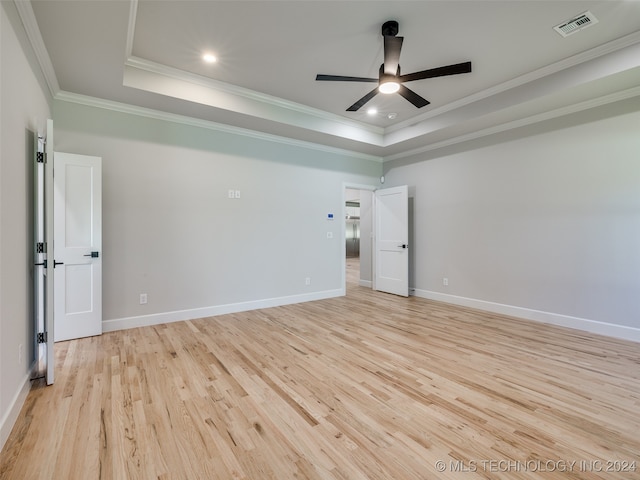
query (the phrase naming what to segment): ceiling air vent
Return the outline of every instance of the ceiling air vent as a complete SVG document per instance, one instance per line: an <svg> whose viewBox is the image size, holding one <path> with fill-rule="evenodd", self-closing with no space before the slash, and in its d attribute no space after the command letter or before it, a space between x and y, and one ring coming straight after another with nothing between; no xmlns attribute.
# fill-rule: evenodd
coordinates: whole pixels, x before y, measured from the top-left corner
<svg viewBox="0 0 640 480"><path fill-rule="evenodd" d="M559 25L554 27L554 30L560 34L561 36L566 37L581 30L599 22L590 11L587 11L570 20Z"/></svg>

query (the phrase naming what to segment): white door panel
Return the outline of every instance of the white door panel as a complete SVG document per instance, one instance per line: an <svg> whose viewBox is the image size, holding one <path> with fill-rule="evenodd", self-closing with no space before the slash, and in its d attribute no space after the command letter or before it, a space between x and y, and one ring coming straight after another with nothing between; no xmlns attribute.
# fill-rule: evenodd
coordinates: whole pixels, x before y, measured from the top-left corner
<svg viewBox="0 0 640 480"><path fill-rule="evenodd" d="M65 235L66 247L92 248L93 243L92 212L92 174L93 168L89 166L67 164L65 173L66 177L65 181L66 195L65 202L67 206L65 227L66 229Z"/></svg>
<svg viewBox="0 0 640 480"><path fill-rule="evenodd" d="M375 194L376 248L376 262L375 289L386 292L404 296L409 295L408 276L408 186L401 186L392 188L377 190Z"/></svg>
<svg viewBox="0 0 640 480"><path fill-rule="evenodd" d="M85 264L83 265L67 265L65 273L65 301L67 314L78 314L91 312L93 308L93 301L91 293L93 288L93 280L94 274L92 264Z"/></svg>
<svg viewBox="0 0 640 480"><path fill-rule="evenodd" d="M101 334L102 330L101 219L101 158L56 152L55 157L54 199L55 219L54 237L55 257L55 341L59 341Z"/></svg>

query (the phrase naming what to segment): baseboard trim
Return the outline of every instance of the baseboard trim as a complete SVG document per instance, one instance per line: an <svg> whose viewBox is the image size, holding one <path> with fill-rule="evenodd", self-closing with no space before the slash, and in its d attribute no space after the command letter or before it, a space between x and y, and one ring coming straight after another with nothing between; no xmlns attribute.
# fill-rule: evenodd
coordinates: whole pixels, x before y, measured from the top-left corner
<svg viewBox="0 0 640 480"><path fill-rule="evenodd" d="M368 287L368 288L372 288L372 281L364 280L360 279L359 282L359 286Z"/></svg>
<svg viewBox="0 0 640 480"><path fill-rule="evenodd" d="M259 300L192 309L116 319L104 320L102 324L103 332L108 332L127 329L195 319L266 308L344 296L344 289L336 289L305 294Z"/></svg>
<svg viewBox="0 0 640 480"><path fill-rule="evenodd" d="M0 428L0 451L2 450L12 430L24 404L31 387L31 382L32 374L35 364L34 364L27 375L24 378L22 384L12 399L11 405L1 421Z"/></svg>
<svg viewBox="0 0 640 480"><path fill-rule="evenodd" d="M534 321L565 327L636 342L640 342L640 329L626 326L606 323L598 321L537 310L508 305L425 290L415 289L412 293L418 297L477 309Z"/></svg>

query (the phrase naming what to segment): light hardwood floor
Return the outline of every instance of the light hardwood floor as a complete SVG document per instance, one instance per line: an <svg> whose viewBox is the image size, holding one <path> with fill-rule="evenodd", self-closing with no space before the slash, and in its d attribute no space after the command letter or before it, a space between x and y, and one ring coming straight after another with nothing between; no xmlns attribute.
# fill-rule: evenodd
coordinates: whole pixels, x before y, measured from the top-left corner
<svg viewBox="0 0 640 480"><path fill-rule="evenodd" d="M35 383L0 459L0 479L279 479L534 479L640 479L640 344L617 340L414 298L404 299L349 284L347 297L117 332L56 344L57 381L51 388Z"/></svg>

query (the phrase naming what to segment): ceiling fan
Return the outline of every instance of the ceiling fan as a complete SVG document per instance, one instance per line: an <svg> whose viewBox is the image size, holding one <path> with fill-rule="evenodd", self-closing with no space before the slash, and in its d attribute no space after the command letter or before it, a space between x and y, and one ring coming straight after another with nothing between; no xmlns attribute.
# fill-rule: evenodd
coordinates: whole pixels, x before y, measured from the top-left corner
<svg viewBox="0 0 640 480"><path fill-rule="evenodd" d="M471 62L466 62L434 68L413 73L401 75L399 61L403 41L404 37L398 37L398 21L386 21L382 26L382 33L384 40L384 62L380 67L378 79L373 78L317 74L316 81L341 81L378 83L377 87L348 108L347 111L356 111L364 105L379 93L398 93L418 108L427 106L430 102L405 86L402 83L416 80L467 73L471 72Z"/></svg>

